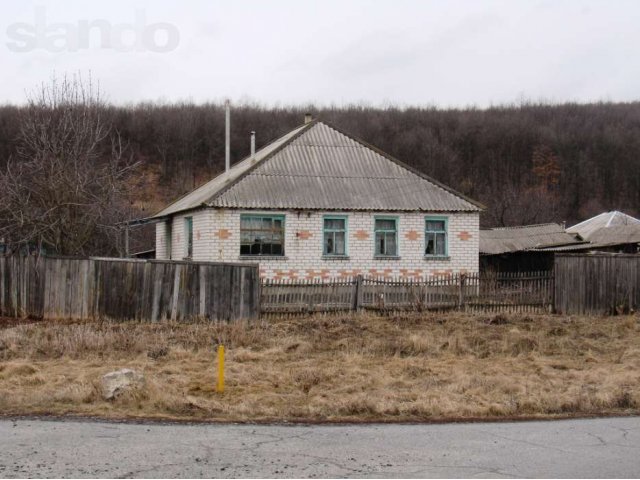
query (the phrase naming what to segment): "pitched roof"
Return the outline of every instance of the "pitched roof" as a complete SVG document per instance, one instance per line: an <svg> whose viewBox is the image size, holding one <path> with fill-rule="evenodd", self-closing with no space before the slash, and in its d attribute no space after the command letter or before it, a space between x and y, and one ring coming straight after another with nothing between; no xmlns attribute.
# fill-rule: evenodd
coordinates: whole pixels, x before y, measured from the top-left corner
<svg viewBox="0 0 640 480"><path fill-rule="evenodd" d="M640 220L618 211L611 211L609 212L605 212L579 223L567 229L567 232L580 234L584 239L589 239L593 233L602 228L608 228L627 225L640 224Z"/></svg>
<svg viewBox="0 0 640 480"><path fill-rule="evenodd" d="M484 207L377 149L323 122L314 121L295 129L257 152L254 158L249 157L232 167L228 173L223 173L170 205L151 218L156 218L203 206L231 208L264 209L380 210L389 211L478 212Z"/></svg>
<svg viewBox="0 0 640 480"><path fill-rule="evenodd" d="M561 225L553 223L532 225L513 227L497 228L486 230L481 230L479 240L479 249L480 253L489 255L531 250L554 246L567 245L578 245L586 242L572 234L567 233Z"/></svg>
<svg viewBox="0 0 640 480"><path fill-rule="evenodd" d="M599 246L607 246L627 244L640 243L640 222L632 224L624 225L619 225L601 228L593 232L589 237L590 242Z"/></svg>
<svg viewBox="0 0 640 480"><path fill-rule="evenodd" d="M248 171L284 145L292 138L303 130L307 126L303 126L295 129L271 143L256 152L254 157L248 157L234 165L228 172L224 172L187 194L183 196L166 207L151 218L163 217L171 214L205 205L218 192L232 184Z"/></svg>

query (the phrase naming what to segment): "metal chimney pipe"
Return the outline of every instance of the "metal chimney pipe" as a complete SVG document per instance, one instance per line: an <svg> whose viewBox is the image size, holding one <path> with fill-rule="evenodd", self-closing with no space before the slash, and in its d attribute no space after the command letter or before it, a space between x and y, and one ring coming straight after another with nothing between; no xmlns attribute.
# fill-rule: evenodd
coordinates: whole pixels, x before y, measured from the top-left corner
<svg viewBox="0 0 640 480"><path fill-rule="evenodd" d="M230 168L230 103L228 99L225 102L225 172L229 172Z"/></svg>
<svg viewBox="0 0 640 480"><path fill-rule="evenodd" d="M254 158L255 156L255 131L251 131L251 139L250 146L251 158Z"/></svg>

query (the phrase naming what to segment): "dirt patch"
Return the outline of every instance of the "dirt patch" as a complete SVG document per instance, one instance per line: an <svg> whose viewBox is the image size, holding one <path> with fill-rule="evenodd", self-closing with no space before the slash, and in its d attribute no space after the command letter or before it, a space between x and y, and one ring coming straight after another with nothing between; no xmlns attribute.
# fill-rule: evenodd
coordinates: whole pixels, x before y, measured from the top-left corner
<svg viewBox="0 0 640 480"><path fill-rule="evenodd" d="M439 421L449 419L535 418L640 413L640 321L638 316L590 318L547 316L479 316L453 314L368 315L364 314L271 319L250 324L172 323L153 324L102 322L40 322L15 324L0 331L0 414L61 414L92 415L110 418L137 417L232 421ZM120 368L133 368L143 372L147 381L143 388L110 402L102 399L98 385L101 375ZM226 346L226 393L215 392L216 357L215 347L221 342Z"/></svg>

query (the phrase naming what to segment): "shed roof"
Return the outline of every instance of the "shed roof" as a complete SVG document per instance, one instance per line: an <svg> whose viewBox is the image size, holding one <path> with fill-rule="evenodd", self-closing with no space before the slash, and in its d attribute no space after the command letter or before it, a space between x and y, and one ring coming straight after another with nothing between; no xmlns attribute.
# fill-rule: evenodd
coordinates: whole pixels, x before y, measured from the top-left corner
<svg viewBox="0 0 640 480"><path fill-rule="evenodd" d="M609 228L619 226L640 224L640 219L635 218L619 211L612 211L608 212L604 212L591 218L577 224L567 229L567 232L580 234L583 238L591 240L591 235L595 232L603 228Z"/></svg>
<svg viewBox="0 0 640 480"><path fill-rule="evenodd" d="M593 244L599 246L607 246L640 243L640 222L635 224L621 225L601 228L593 232L589 237L589 241Z"/></svg>
<svg viewBox="0 0 640 480"><path fill-rule="evenodd" d="M603 227L593 232L586 243L582 243L553 247L542 248L539 250L558 252L578 251L597 250L601 248L612 247L633 244L640 244L640 224L634 224L630 225L621 225L613 227Z"/></svg>
<svg viewBox="0 0 640 480"><path fill-rule="evenodd" d="M574 245L586 243L583 240L575 235L567 233L561 225L554 223L532 225L513 227L496 228L480 231L479 246L480 253L488 255L517 252L562 245Z"/></svg>
<svg viewBox="0 0 640 480"><path fill-rule="evenodd" d="M324 122L314 121L295 129L257 152L254 158L249 157L232 167L229 172L220 174L212 180L173 203L152 217L157 218L204 206L230 208L265 209L379 210L390 211L479 212L483 206L368 144Z"/></svg>

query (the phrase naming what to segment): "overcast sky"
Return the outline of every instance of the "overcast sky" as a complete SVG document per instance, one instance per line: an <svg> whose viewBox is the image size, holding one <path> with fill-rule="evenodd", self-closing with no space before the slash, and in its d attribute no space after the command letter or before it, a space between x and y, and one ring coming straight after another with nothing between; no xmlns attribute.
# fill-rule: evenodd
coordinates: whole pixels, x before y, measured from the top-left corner
<svg viewBox="0 0 640 480"><path fill-rule="evenodd" d="M331 0L189 1L19 1L3 2L0 24L3 40L0 49L0 102L21 103L26 90L54 74L90 70L113 103L164 100L218 101L226 97L236 101L250 100L268 105L365 103L371 105L485 106L528 100L553 102L628 101L640 99L640 1L443 1L335 1Z"/></svg>

